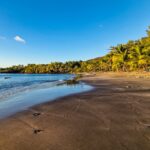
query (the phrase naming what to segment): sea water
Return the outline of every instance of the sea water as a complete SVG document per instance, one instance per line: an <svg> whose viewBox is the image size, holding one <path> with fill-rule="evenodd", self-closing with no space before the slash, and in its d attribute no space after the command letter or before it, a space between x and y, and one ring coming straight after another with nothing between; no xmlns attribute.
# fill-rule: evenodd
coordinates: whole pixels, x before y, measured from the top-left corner
<svg viewBox="0 0 150 150"><path fill-rule="evenodd" d="M72 94L78 93L90 90L92 89L92 87L83 83L81 83L73 85L67 85L62 83L65 83L65 80L71 79L75 77L75 75L67 74L0 74L0 118L8 117L9 116L20 111L22 111L28 109L28 108L38 104L54 100L57 98L65 96Z"/></svg>

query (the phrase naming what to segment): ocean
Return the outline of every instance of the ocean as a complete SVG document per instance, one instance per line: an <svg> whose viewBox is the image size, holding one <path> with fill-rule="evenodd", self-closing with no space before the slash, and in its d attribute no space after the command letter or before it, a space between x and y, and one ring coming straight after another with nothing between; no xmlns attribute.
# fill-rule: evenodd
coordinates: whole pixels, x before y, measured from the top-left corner
<svg viewBox="0 0 150 150"><path fill-rule="evenodd" d="M92 87L81 82L81 83L73 85L69 85L63 84L66 80L71 79L75 77L75 75L69 74L0 74L0 119L6 117L7 117L21 111L26 110L31 107L38 104L54 100L57 98L73 94L87 91L92 89Z"/></svg>

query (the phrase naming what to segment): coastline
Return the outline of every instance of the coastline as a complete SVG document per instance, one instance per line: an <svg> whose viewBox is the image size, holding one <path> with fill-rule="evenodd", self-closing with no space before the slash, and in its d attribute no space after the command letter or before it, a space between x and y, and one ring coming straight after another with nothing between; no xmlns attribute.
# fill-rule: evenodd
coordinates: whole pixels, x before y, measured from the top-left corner
<svg viewBox="0 0 150 150"><path fill-rule="evenodd" d="M53 101L42 104L32 107L26 111L18 113L17 114L0 121L0 148L7 150L20 150L33 149L43 150L47 149L58 150L93 150L106 149L115 150L117 149L122 150L126 149L139 150L149 150L150 148L149 140L150 142L150 120L149 116L150 112L150 87L150 82L149 78L141 78L116 76L104 73L104 74L84 76L81 80L95 88L90 91L71 95L60 98Z"/></svg>

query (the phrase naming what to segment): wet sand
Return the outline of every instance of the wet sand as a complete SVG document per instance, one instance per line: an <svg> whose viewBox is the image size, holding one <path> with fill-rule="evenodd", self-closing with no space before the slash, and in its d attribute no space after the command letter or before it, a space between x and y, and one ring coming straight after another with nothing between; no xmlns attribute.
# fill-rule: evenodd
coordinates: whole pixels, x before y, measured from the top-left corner
<svg viewBox="0 0 150 150"><path fill-rule="evenodd" d="M150 150L150 79L137 78L133 77L116 77L103 75L105 76L91 76L81 79L85 82L95 87L92 91L87 92L64 97L55 101L39 105L29 109L28 111L21 112L0 121L0 150Z"/></svg>

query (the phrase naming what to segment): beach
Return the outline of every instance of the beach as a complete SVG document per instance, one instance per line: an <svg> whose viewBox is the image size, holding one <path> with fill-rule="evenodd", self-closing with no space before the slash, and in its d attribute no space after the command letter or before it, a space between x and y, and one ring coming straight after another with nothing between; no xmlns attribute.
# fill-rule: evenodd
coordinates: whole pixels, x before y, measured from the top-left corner
<svg viewBox="0 0 150 150"><path fill-rule="evenodd" d="M87 75L80 80L94 87L91 91L81 93L63 97L55 100L34 106L25 111L17 113L7 118L0 120L0 150L149 150L150 148L150 78L145 78L133 76L116 76L108 74L103 74L99 75Z"/></svg>

